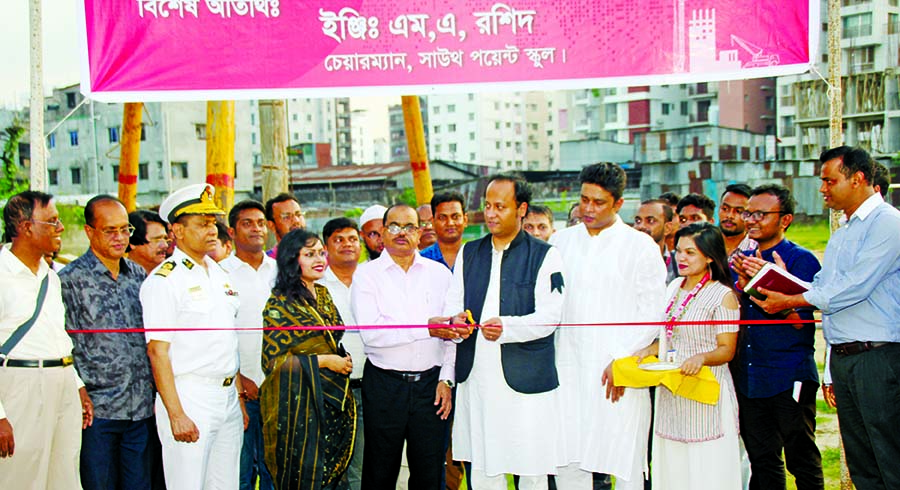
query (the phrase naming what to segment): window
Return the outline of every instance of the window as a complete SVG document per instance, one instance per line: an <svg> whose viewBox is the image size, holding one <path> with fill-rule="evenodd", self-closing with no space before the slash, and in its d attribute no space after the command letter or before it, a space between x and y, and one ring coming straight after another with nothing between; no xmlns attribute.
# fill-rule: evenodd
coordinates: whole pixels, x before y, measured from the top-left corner
<svg viewBox="0 0 900 490"><path fill-rule="evenodd" d="M200 140L206 140L207 138L206 128L206 124L195 124L195 131L196 137Z"/></svg>
<svg viewBox="0 0 900 490"><path fill-rule="evenodd" d="M436 105L434 107L433 105L434 114L440 114L440 107Z"/></svg>
<svg viewBox="0 0 900 490"><path fill-rule="evenodd" d="M76 93L72 92L68 93L66 93L67 107L71 109L71 108L75 108L77 104L77 97Z"/></svg>
<svg viewBox="0 0 900 490"><path fill-rule="evenodd" d="M494 102L494 110L500 110L500 103L498 102Z"/></svg>
<svg viewBox="0 0 900 490"><path fill-rule="evenodd" d="M887 34L896 34L900 33L900 14L889 13L888 17Z"/></svg>
<svg viewBox="0 0 900 490"><path fill-rule="evenodd" d="M119 165L113 165L112 168L112 179L114 184L118 183L119 169Z"/></svg>
<svg viewBox="0 0 900 490"><path fill-rule="evenodd" d="M59 185L58 182L58 170L56 169L49 169L48 172L49 185L55 186Z"/></svg>
<svg viewBox="0 0 900 490"><path fill-rule="evenodd" d="M144 181L149 180L149 163L139 163L138 170L138 176L139 180L143 180Z"/></svg>
<svg viewBox="0 0 900 490"><path fill-rule="evenodd" d="M456 109L456 108L455 104L451 104L447 106L447 112L450 113L455 113Z"/></svg>
<svg viewBox="0 0 900 490"><path fill-rule="evenodd" d="M307 140L308 142L312 142L313 138L312 133L307 133Z"/></svg>
<svg viewBox="0 0 900 490"><path fill-rule="evenodd" d="M510 148L512 147L512 143L509 141L508 140L505 144L506 148Z"/></svg>
<svg viewBox="0 0 900 490"><path fill-rule="evenodd" d="M662 103L661 109L662 115L669 115L670 111L670 104L666 103Z"/></svg>
<svg viewBox="0 0 900 490"><path fill-rule="evenodd" d="M70 130L69 132L70 142L70 146L78 146L78 131L76 130Z"/></svg>
<svg viewBox="0 0 900 490"><path fill-rule="evenodd" d="M118 143L119 141L119 128L120 127L117 126L113 127L109 127L108 130L108 135L109 143Z"/></svg>
<svg viewBox="0 0 900 490"><path fill-rule="evenodd" d="M495 122L495 128L496 130L500 130L501 128L501 123L498 121L499 122Z"/></svg>
<svg viewBox="0 0 900 490"><path fill-rule="evenodd" d="M449 124L448 127L448 132L450 132L452 133L456 131L456 124Z"/></svg>
<svg viewBox="0 0 900 490"><path fill-rule="evenodd" d="M470 163L474 163L476 160L476 154L474 153L470 153L469 156L469 161Z"/></svg>
<svg viewBox="0 0 900 490"><path fill-rule="evenodd" d="M188 179L188 166L187 162L180 161L178 162L171 162L171 174L172 178Z"/></svg>
<svg viewBox="0 0 900 490"><path fill-rule="evenodd" d="M295 141L299 140L299 133L295 132L293 134L293 141Z"/></svg>
<svg viewBox="0 0 900 490"><path fill-rule="evenodd" d="M520 152L522 151L522 147L521 142L516 142L515 145L515 150L516 152Z"/></svg>
<svg viewBox="0 0 900 490"><path fill-rule="evenodd" d="M251 133L251 144L255 145L256 143L257 145L257 136L255 132Z"/></svg>
<svg viewBox="0 0 900 490"><path fill-rule="evenodd" d="M145 141L146 139L146 124L141 124L141 130L140 139L141 141Z"/></svg>
<svg viewBox="0 0 900 490"><path fill-rule="evenodd" d="M617 122L617 108L616 104L608 104L605 109L605 122L612 123Z"/></svg>
<svg viewBox="0 0 900 490"><path fill-rule="evenodd" d="M507 129L511 128L511 124L510 122L506 122L505 126Z"/></svg>
<svg viewBox="0 0 900 490"><path fill-rule="evenodd" d="M312 116L311 114L307 114L306 118L307 120L307 122L312 122Z"/></svg>
<svg viewBox="0 0 900 490"><path fill-rule="evenodd" d="M469 95L468 93L468 101L474 101L474 94L470 93ZM474 158L473 159L474 161Z"/></svg>
<svg viewBox="0 0 900 490"><path fill-rule="evenodd" d="M434 148L435 153L440 153L441 151L441 146L440 144L436 144L435 143Z"/></svg>
<svg viewBox="0 0 900 490"><path fill-rule="evenodd" d="M868 46L849 50L849 66L851 71L865 71L874 69L875 63L875 46Z"/></svg>
<svg viewBox="0 0 900 490"><path fill-rule="evenodd" d="M449 151L451 154L455 154L457 150L457 144L455 143L450 143L449 146Z"/></svg>
<svg viewBox="0 0 900 490"><path fill-rule="evenodd" d="M469 140L474 141L475 139L475 134L474 132L470 132L469 135Z"/></svg>
<svg viewBox="0 0 900 490"><path fill-rule="evenodd" d="M470 121L474 121L475 119L475 114L473 113L469 113L468 116L468 120Z"/></svg>
<svg viewBox="0 0 900 490"><path fill-rule="evenodd" d="M858 14L846 16L842 17L842 38L845 39L872 35L872 13L870 12Z"/></svg>
<svg viewBox="0 0 900 490"><path fill-rule="evenodd" d="M297 113L293 113L295 114L292 114L292 120L294 121L298 121L299 119L299 115Z"/></svg>
<svg viewBox="0 0 900 490"><path fill-rule="evenodd" d="M440 132L440 126L436 125L433 128L433 133L435 134L439 134Z"/></svg>
<svg viewBox="0 0 900 490"><path fill-rule="evenodd" d="M683 116L688 116L689 106L687 101L682 101L680 104L680 114Z"/></svg>
<svg viewBox="0 0 900 490"><path fill-rule="evenodd" d="M48 135L48 148L52 149L55 148L56 144L55 137L55 133L52 133Z"/></svg>
<svg viewBox="0 0 900 490"><path fill-rule="evenodd" d="M254 113L252 113L250 114L251 118L251 125L255 125L256 123L256 114Z"/></svg>
<svg viewBox="0 0 900 490"><path fill-rule="evenodd" d="M500 141L496 141L495 144L495 149L500 150L501 148L501 143Z"/></svg>
<svg viewBox="0 0 900 490"><path fill-rule="evenodd" d="M71 182L74 185L80 185L81 183L81 169L79 168L71 168L70 170Z"/></svg>

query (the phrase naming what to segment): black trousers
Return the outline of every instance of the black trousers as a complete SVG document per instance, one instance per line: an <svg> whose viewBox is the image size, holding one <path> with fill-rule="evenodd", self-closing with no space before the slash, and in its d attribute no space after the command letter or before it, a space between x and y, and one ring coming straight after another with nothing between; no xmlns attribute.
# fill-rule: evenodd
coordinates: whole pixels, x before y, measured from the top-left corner
<svg viewBox="0 0 900 490"><path fill-rule="evenodd" d="M798 402L793 399L793 389L765 398L749 398L738 392L740 430L748 455L751 467L751 479L749 485L750 490L771 490L786 489L785 464L796 480L797 490L823 490L824 484L820 453L815 441L816 394L819 384L810 380L802 383Z"/></svg>
<svg viewBox="0 0 900 490"><path fill-rule="evenodd" d="M831 370L838 411L839 425L851 478L857 490L892 490L900 488L900 344L893 343L862 353L845 356L833 352L831 360Z"/></svg>
<svg viewBox="0 0 900 490"><path fill-rule="evenodd" d="M410 474L407 488L419 490L441 490L445 454L444 443L447 420L441 420L436 413L438 409L434 404L440 369L434 369L417 382L407 382L367 361L365 365L362 386L362 400L365 416L364 434L365 440L361 490L395 490L400 469L404 440L407 445L407 458Z"/></svg>

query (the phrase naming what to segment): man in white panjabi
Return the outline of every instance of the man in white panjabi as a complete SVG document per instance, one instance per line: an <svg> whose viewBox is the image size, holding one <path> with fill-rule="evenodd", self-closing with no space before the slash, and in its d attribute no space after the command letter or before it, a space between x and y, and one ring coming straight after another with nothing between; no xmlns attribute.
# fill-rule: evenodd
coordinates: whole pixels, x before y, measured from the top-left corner
<svg viewBox="0 0 900 490"><path fill-rule="evenodd" d="M547 474L553 474L562 462L562 429L557 415L561 410L555 361L554 333L559 322L564 298L562 263L558 251L521 230L521 220L526 212L530 195L527 183L518 176L499 175L491 179L485 193L485 219L491 234L465 244L455 262L453 279L444 309L465 339L457 345L456 372L458 384L457 401L452 439L454 459L472 462L471 487L480 490L507 490L505 473L520 474L519 489L547 489ZM468 309L479 328L474 333L463 327Z"/></svg>
<svg viewBox="0 0 900 490"><path fill-rule="evenodd" d="M643 489L651 414L651 400L647 389L615 388L611 376L611 363L616 359L630 356L655 337L657 326L578 326L561 328L557 334L557 363L563 407L561 414L565 433L567 466L560 468L557 481L559 490L592 489L592 472L607 473L616 476L616 490ZM626 225L617 214L622 205L626 177L621 167L607 162L584 167L580 175L582 224L558 231L549 240L562 254L568 290L563 315L562 324L654 322L659 320L664 306L666 269L659 257L659 248L649 236Z"/></svg>

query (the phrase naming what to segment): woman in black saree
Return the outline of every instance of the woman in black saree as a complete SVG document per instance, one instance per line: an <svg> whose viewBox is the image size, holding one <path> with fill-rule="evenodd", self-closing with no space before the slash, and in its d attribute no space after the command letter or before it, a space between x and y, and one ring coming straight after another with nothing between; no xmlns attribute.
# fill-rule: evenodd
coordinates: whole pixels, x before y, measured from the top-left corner
<svg viewBox="0 0 900 490"><path fill-rule="evenodd" d="M348 388L352 362L339 343L344 331L320 328L326 326L343 325L340 316L326 288L314 282L323 276L326 264L326 253L318 236L299 228L285 235L279 244L277 256L278 272L272 293L263 312L264 327L320 327L316 329L270 330L264 331L262 361L266 378L260 390L266 463L277 490L309 490L334 489L342 479L351 457L354 442L356 409L352 393Z"/></svg>

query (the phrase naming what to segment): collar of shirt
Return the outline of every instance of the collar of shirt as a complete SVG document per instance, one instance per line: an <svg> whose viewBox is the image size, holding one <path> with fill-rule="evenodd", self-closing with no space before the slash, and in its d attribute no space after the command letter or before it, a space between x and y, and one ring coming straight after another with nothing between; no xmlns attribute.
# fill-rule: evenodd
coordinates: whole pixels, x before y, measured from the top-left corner
<svg viewBox="0 0 900 490"><path fill-rule="evenodd" d="M397 264L387 251L386 249L378 258L373 261L381 271L385 271L393 267L403 271L399 264ZM413 261L408 271L403 272L408 272L414 269L422 266L422 260L429 260L422 257L421 256L418 251L415 251Z"/></svg>
<svg viewBox="0 0 900 490"><path fill-rule="evenodd" d="M90 247L83 255L84 264L85 268L94 273L101 274L105 274L111 277L110 269L98 258ZM124 258L119 259L119 273L121 274L130 275L134 273L132 267L137 265L132 263L123 257Z"/></svg>
<svg viewBox="0 0 900 490"><path fill-rule="evenodd" d="M855 217L863 221L884 201L881 195L876 192L864 201L855 212L851 215L850 220L851 220Z"/></svg>
<svg viewBox="0 0 900 490"><path fill-rule="evenodd" d="M179 248L177 246L168 260L173 260L180 265L186 265L182 263L186 260L190 262L194 266L200 266L205 265L207 269L214 266L218 267L218 263L217 263L212 259L208 256L204 255L203 260L204 264L200 264L189 256L183 251ZM188 268L189 270L192 268Z"/></svg>
<svg viewBox="0 0 900 490"><path fill-rule="evenodd" d="M234 253L227 257L218 264L227 272L231 273L242 268L248 268L252 269L252 266L238 257ZM263 259L258 269L254 270L260 271L272 267L277 267L277 263L275 260L264 253L263 255Z"/></svg>
<svg viewBox="0 0 900 490"><path fill-rule="evenodd" d="M32 272L30 268L23 263L11 250L11 248L3 247L0 251L0 264L11 273L18 276L25 275L43 280L43 278L49 271L50 269L45 260L41 260L39 264L39 268L36 274Z"/></svg>

